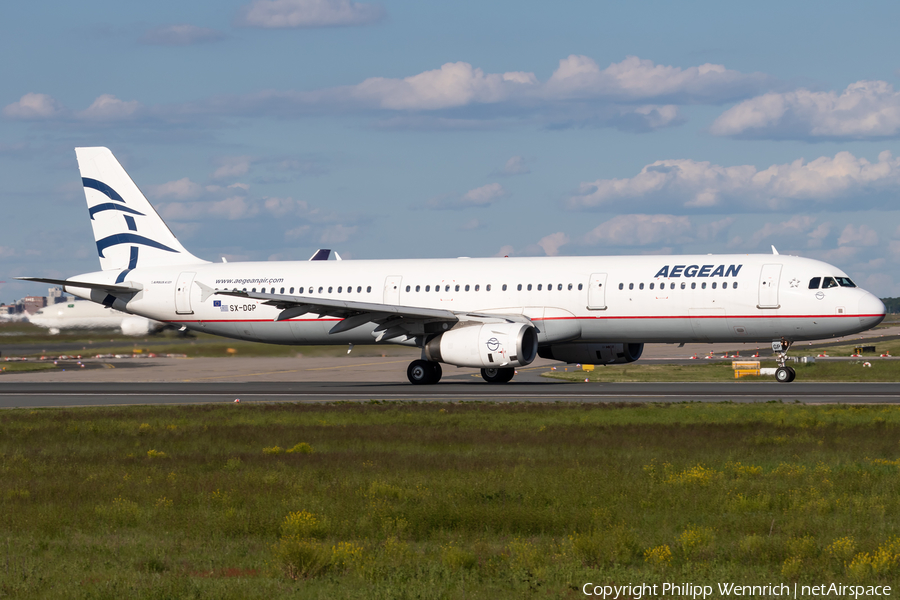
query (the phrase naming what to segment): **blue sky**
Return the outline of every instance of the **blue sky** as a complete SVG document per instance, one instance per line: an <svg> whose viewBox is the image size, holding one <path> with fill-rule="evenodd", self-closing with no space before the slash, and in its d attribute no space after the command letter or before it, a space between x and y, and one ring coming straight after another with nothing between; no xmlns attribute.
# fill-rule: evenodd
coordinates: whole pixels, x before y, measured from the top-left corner
<svg viewBox="0 0 900 600"><path fill-rule="evenodd" d="M80 3L9 3L0 22L0 175L0 281L0 302L44 291L44 286L11 281L15 275L66 276L98 269L73 147L103 144L112 150L187 248L209 260L307 259L318 247L333 247L346 258L770 252L770 248L832 262L880 296L900 296L900 100L895 28L900 5L888 2L622 3L600 2L355 2L336 0L250 0L136 3L86 0Z"/></svg>

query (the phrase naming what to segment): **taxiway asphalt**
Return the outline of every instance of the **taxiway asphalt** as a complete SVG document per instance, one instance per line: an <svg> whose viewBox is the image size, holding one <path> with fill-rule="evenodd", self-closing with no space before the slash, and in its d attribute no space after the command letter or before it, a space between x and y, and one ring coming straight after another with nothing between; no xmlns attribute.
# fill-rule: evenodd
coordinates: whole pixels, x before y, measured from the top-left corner
<svg viewBox="0 0 900 600"><path fill-rule="evenodd" d="M722 383L598 383L518 380L508 384L488 384L472 378L445 381L432 387L380 382L262 382L256 383L188 382L136 384L105 382L65 383L20 383L4 382L0 389L0 408L21 408L169 404L230 403L286 402L307 403L349 401L356 402L381 401L454 402L477 401L514 402L723 402L878 403L900 403L900 385L893 383L810 383L794 382L789 384L732 382Z"/></svg>

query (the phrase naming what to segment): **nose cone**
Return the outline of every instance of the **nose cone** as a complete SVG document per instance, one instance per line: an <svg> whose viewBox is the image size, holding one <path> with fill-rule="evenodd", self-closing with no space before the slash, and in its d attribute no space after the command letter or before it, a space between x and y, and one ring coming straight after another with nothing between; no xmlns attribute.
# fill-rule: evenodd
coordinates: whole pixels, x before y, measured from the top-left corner
<svg viewBox="0 0 900 600"><path fill-rule="evenodd" d="M866 329L872 328L880 323L884 319L886 312L886 307L880 299L868 292L864 292L863 296L860 299L858 312L861 325Z"/></svg>

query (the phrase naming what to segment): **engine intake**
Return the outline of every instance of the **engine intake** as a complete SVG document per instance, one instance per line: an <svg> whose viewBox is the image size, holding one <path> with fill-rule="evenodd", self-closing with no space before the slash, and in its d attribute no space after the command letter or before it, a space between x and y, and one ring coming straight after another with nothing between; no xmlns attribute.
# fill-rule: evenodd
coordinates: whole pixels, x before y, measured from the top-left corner
<svg viewBox="0 0 900 600"><path fill-rule="evenodd" d="M570 363L593 364L621 364L634 362L641 357L644 345L640 343L601 344L597 343L569 343L546 346L539 349L539 354L542 358L556 360Z"/></svg>
<svg viewBox="0 0 900 600"><path fill-rule="evenodd" d="M524 323L488 323L470 325L452 329L430 340L424 347L425 355L428 360L466 367L485 368L516 367L530 364L536 358L538 341L536 330L532 325Z"/></svg>

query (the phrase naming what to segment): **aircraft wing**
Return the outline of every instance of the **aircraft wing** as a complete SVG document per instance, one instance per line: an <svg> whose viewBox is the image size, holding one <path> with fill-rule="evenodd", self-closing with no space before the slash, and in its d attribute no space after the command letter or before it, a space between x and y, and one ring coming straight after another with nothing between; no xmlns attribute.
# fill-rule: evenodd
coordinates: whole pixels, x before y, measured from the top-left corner
<svg viewBox="0 0 900 600"><path fill-rule="evenodd" d="M257 292L229 291L219 290L212 294L260 300L266 305L275 306L282 312L276 317L276 321L286 320L305 314L315 314L342 318L329 332L338 333L350 330L368 323L378 324L373 334L378 342L385 341L402 336L412 337L426 333L437 333L443 329L430 331L428 325L435 324L454 324L463 319L473 319L499 321L520 321L528 319L520 315L505 315L458 312L442 309L436 309L305 296L297 296Z"/></svg>

